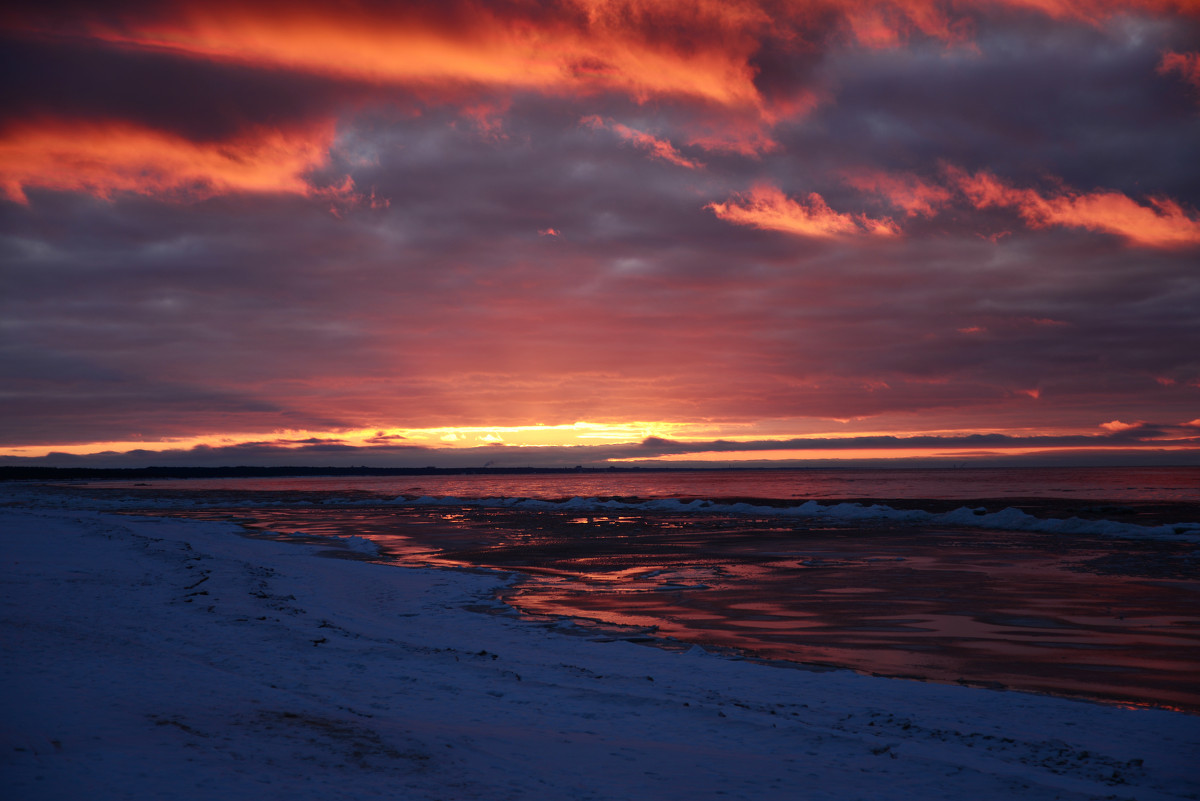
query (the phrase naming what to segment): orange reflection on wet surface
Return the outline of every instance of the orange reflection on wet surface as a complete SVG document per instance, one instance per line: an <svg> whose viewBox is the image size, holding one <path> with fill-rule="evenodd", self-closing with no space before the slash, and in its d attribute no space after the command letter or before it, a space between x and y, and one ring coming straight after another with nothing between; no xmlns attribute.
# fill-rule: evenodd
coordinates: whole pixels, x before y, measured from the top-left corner
<svg viewBox="0 0 1200 801"><path fill-rule="evenodd" d="M314 508L211 510L202 516L233 516L252 528L294 536L358 534L382 545L386 561L424 565L487 567L517 572L524 578L502 591L501 599L531 617L564 616L638 628L629 637L653 636L795 663L845 667L868 673L1078 696L1127 704L1165 706L1200 712L1200 689L1194 680L1200 660L1200 584L1194 564L1194 544L926 527L833 527L780 519L692 514L581 515L472 508Z"/></svg>

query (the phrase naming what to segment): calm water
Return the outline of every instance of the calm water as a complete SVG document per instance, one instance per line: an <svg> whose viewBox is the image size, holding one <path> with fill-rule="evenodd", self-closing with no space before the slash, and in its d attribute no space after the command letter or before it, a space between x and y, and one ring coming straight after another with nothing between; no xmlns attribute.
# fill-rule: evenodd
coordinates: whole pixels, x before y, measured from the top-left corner
<svg viewBox="0 0 1200 801"><path fill-rule="evenodd" d="M1073 514L1147 524L1200 521L1200 468L1091 470L806 470L648 473L189 481L92 485L84 491L150 498L175 497L198 505L188 516L237 520L263 536L312 542L314 536L354 534L372 539L384 549L380 560L399 564L489 567L520 577L500 597L530 618L561 617L627 627L621 637L664 638L804 665L847 667L864 672L1056 693L1128 703L1200 709L1200 543L1175 539L1141 539L909 525L880 521L852 524L771 516L633 511L608 513L485 508L467 503L442 507L396 504L396 496L563 498L581 496L905 500L910 507L946 508L959 500L985 501L992 512L1011 504L1043 517Z"/></svg>

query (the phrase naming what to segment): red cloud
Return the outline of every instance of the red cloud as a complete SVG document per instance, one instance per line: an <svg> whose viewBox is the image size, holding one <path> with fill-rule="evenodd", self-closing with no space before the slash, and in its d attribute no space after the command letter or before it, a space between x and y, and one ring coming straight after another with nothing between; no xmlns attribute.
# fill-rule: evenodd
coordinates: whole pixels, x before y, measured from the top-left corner
<svg viewBox="0 0 1200 801"><path fill-rule="evenodd" d="M947 175L977 208L998 207L1013 207L1034 228L1050 226L1073 227L1116 234L1137 246L1164 248L1186 247L1200 244L1200 219L1188 214L1179 204L1169 198L1151 197L1148 205L1141 205L1122 193L1111 191L1082 193L1065 188L1050 196L1033 189L1012 187L991 174L983 171L971 175L957 168L947 168Z"/></svg>
<svg viewBox="0 0 1200 801"><path fill-rule="evenodd" d="M853 171L846 174L847 183L858 189L884 196L889 203L904 210L910 216L932 216L954 200L954 190L976 208L1006 207L1015 209L1030 226L1037 228L1053 226L1081 228L1120 235L1131 244L1143 247L1178 248L1200 244L1200 220L1169 198L1150 197L1146 206L1121 193L1112 190L1083 193L1065 188L1051 194L1028 188L1015 187L985 171L970 174L958 167L945 166L945 184L929 182L910 174L894 174L872 171Z"/></svg>
<svg viewBox="0 0 1200 801"><path fill-rule="evenodd" d="M934 216L940 208L951 200L953 194L944 187L926 182L913 174L892 174L875 171L853 171L846 175L847 183L858 189L884 195L892 205L904 210L908 216L922 215L928 217Z"/></svg>
<svg viewBox="0 0 1200 801"><path fill-rule="evenodd" d="M754 47L755 33L768 19L754 5L733 3L678 4L564 3L535 16L487 3L466 3L441 15L409 5L378 11L359 8L332 10L324 4L298 2L285 13L268 3L195 3L180 12L86 24L90 35L120 45L167 50L210 59L336 75L380 83L431 84L450 82L561 92L620 90L640 99L674 95L690 96L726 106L758 105L759 100L748 59ZM658 20L701 35L696 47L687 48L652 30Z"/></svg>
<svg viewBox="0 0 1200 801"><path fill-rule="evenodd" d="M1200 53L1186 53L1168 52L1164 54L1157 70L1159 74L1167 74L1173 72L1177 72L1198 90L1200 90Z"/></svg>
<svg viewBox="0 0 1200 801"><path fill-rule="evenodd" d="M836 16L858 44L873 49L900 47L916 34L953 44L966 44L972 41L976 19L982 12L1010 10L1039 14L1055 19L1072 19L1091 24L1099 24L1116 15L1144 12L1165 14L1188 13L1195 15L1200 8L1184 0L1014 0L961 0L951 3L934 0L830 0L803 4L814 19L823 14Z"/></svg>
<svg viewBox="0 0 1200 801"><path fill-rule="evenodd" d="M682 154L668 141L661 139L649 134L612 121L605 122L599 116L593 115L582 120L583 124L597 128L608 127L618 134L621 138L632 143L638 148L647 152L652 157L674 164L691 169L698 169L704 166L701 162L689 159Z"/></svg>
<svg viewBox="0 0 1200 801"><path fill-rule="evenodd" d="M234 141L198 143L167 133L120 122L85 123L56 121L23 125L0 134L0 192L10 200L26 203L25 189L33 187L83 192L105 197L121 192L193 198L240 192L316 195L349 191L346 185L335 190L313 188L304 175L325 164L334 135L332 124L299 131L261 130Z"/></svg>
<svg viewBox="0 0 1200 801"><path fill-rule="evenodd" d="M950 43L969 42L980 17L1008 9L1094 24L1131 11L1195 15L1200 7L1182 0L961 0L815 0L787 5L765 0L682 2L675 0L561 0L557 2L505 4L468 0L429 4L331 4L305 0L284 4L261 0L166 0L149 6L100 4L73 9L68 22L36 7L10 12L0 23L7 30L36 36L79 35L119 47L169 52L181 56L277 71L305 72L378 85L404 85L426 98L462 98L464 87L506 92L530 91L571 97L618 93L642 103L666 100L700 108L687 142L708 149L757 154L776 147L769 131L778 121L808 112L821 92L801 73L785 89L761 90L762 68L757 58L766 50L817 51L852 43L871 48L900 46L915 33ZM486 132L499 135L494 117L477 117ZM1163 68L1176 69L1178 54L1168 54Z"/></svg>
<svg viewBox="0 0 1200 801"><path fill-rule="evenodd" d="M789 198L777 187L761 184L748 193L736 195L725 203L711 203L704 207L712 210L718 218L737 224L769 230L776 230L808 237L830 238L840 236L866 234L880 236L896 236L900 231L890 219L877 219L833 211L819 194L811 193L804 203Z"/></svg>

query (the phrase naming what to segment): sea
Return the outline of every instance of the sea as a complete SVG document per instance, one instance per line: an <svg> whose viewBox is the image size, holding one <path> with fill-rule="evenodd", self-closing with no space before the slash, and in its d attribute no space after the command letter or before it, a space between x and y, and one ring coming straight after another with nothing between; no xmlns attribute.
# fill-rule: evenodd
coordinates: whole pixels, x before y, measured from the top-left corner
<svg viewBox="0 0 1200 801"><path fill-rule="evenodd" d="M699 648L796 670L846 670L891 677L1059 695L1133 707L1164 707L1200 714L1200 467L891 469L583 470L563 472L102 481L62 484L56 491L102 497L124 512L234 521L249 535L320 546L330 558L364 559L395 566L494 571L498 575L496 604L480 606L479 613L518 615L532 624L565 623L588 636L676 649Z"/></svg>

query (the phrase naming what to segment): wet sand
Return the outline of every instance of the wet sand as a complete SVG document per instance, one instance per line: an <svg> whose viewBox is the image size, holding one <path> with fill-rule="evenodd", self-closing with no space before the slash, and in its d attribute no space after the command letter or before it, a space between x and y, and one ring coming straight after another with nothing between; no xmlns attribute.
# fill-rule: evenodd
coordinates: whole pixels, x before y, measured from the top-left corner
<svg viewBox="0 0 1200 801"><path fill-rule="evenodd" d="M1200 712L1200 565L1194 544L1000 531L901 526L830 526L766 517L704 515L535 513L481 508L316 508L208 510L191 516L235 518L252 529L292 537L357 534L378 542L393 563L494 568L521 575L502 600L529 616L566 616L633 628L618 636L668 638L794 665L844 667L867 673L1076 696L1125 704L1161 706ZM1031 499L1040 516L1093 515L1152 524L1195 517L1195 506L1183 504L1081 505Z"/></svg>

